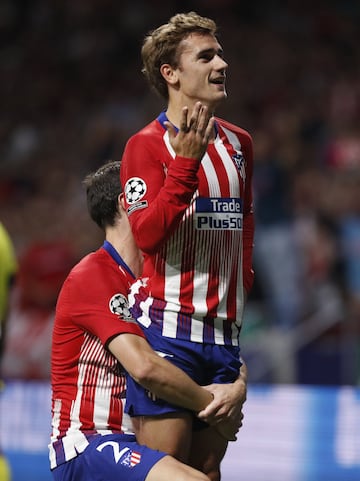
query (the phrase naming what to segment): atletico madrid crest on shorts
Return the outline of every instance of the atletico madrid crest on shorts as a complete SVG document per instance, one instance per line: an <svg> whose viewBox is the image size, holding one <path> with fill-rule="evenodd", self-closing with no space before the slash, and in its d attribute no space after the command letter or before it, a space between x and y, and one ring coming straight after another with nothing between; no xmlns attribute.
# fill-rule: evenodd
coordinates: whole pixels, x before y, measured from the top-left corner
<svg viewBox="0 0 360 481"><path fill-rule="evenodd" d="M138 464L141 460L141 454L139 452L133 451L131 452L130 463L131 467L133 467Z"/></svg>
<svg viewBox="0 0 360 481"><path fill-rule="evenodd" d="M122 465L129 467L131 467L131 468L137 465L141 460L141 454L138 452L130 450L129 449L125 457L120 461Z"/></svg>

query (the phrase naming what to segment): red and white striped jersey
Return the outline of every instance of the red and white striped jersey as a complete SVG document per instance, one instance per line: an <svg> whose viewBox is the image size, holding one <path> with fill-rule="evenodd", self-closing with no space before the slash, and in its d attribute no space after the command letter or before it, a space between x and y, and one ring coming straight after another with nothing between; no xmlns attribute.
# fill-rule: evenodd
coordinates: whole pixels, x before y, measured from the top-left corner
<svg viewBox="0 0 360 481"><path fill-rule="evenodd" d="M164 113L128 140L124 152L121 168L121 180L125 193L127 210L135 238L145 257L143 279L134 284L129 300L138 321L147 327L151 324L158 326L163 336L182 339L219 344L237 345L243 315L244 299L244 288L248 293L253 282L252 255L254 228L251 187L253 164L252 140L248 132L221 119L216 119L217 136L214 142L210 143L199 167L196 160L176 156L171 146L164 124L166 117Z"/></svg>
<svg viewBox="0 0 360 481"><path fill-rule="evenodd" d="M95 252L88 255L73 268L65 282L59 295L53 332L52 349L52 432L49 453L51 469L83 452L88 444L88 438L97 433L131 433L131 425L128 418L123 412L126 390L124 371L117 360L107 349L107 343L115 336L121 333L132 333L143 336L141 329L132 318L128 308L127 295L129 287L134 280L134 276L111 245L105 241L104 246Z"/></svg>

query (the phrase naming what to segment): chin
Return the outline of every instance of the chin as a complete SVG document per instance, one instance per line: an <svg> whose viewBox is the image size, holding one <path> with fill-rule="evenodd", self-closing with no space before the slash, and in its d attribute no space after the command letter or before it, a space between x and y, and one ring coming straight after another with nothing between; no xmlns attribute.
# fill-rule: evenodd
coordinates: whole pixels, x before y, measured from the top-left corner
<svg viewBox="0 0 360 481"><path fill-rule="evenodd" d="M219 90L217 94L217 96L219 100L226 99L227 97L227 93L225 89L221 90Z"/></svg>
<svg viewBox="0 0 360 481"><path fill-rule="evenodd" d="M217 98L213 100L212 105L215 107L219 105L220 103L224 102L227 98L227 94L224 90L224 92L221 92L221 94L217 95Z"/></svg>

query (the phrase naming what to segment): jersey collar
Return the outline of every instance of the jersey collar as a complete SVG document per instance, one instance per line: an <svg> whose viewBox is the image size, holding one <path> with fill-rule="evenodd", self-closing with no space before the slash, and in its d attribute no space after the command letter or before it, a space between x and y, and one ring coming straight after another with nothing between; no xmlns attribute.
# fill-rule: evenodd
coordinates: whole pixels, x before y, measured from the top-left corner
<svg viewBox="0 0 360 481"><path fill-rule="evenodd" d="M165 111L162 111L157 118L157 119L164 129L166 130L165 122L168 121ZM217 122L215 120L214 126L215 132L215 136L217 136L218 132ZM174 127L176 130L177 133L179 130L175 125Z"/></svg>
<svg viewBox="0 0 360 481"><path fill-rule="evenodd" d="M103 247L109 254L117 264L127 271L135 280L137 278L136 277L129 267L125 262L117 251L113 246L111 243L106 240L105 239L103 246Z"/></svg>

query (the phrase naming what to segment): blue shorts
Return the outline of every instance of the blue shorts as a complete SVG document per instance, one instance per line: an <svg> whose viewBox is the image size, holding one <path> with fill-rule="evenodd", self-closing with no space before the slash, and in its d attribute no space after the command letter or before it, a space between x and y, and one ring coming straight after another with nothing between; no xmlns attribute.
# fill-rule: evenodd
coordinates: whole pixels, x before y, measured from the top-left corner
<svg viewBox="0 0 360 481"><path fill-rule="evenodd" d="M240 348L236 346L205 344L163 337L153 333L151 329L144 329L147 340L154 350L158 352L163 357L187 373L194 381L200 385L206 385L214 383L223 384L234 382L238 378L241 365L240 354ZM154 416L174 412L183 412L187 409L175 406L155 397L152 393L138 384L127 374L127 387L125 411L131 416L139 416L143 415Z"/></svg>
<svg viewBox="0 0 360 481"><path fill-rule="evenodd" d="M68 461L52 470L53 477L55 481L101 481L105 480L112 481L144 481L150 470L159 460L163 458L167 454L153 450L137 443L134 436L118 434L96 435L90 439L90 443L83 453Z"/></svg>

